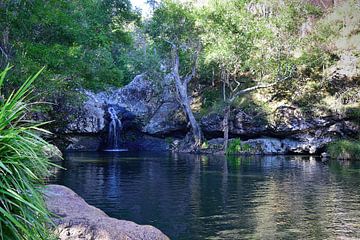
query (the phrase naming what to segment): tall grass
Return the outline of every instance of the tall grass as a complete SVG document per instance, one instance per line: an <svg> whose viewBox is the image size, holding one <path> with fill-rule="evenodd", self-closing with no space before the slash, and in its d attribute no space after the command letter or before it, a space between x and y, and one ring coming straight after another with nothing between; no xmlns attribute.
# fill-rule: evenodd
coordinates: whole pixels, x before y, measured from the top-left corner
<svg viewBox="0 0 360 240"><path fill-rule="evenodd" d="M44 177L49 174L49 168L51 164L46 157L43 150L49 144L39 136L44 133L49 133L41 128L41 124L36 124L30 121L25 120L25 116L32 104L28 102L31 91L31 85L41 71L26 80L18 90L13 92L7 97L2 96L2 88L6 75L10 69L8 66L4 71L0 73L0 239L8 240L25 239L30 240L49 239L49 235L46 224L50 222L49 213L47 210L41 193L43 184Z"/></svg>

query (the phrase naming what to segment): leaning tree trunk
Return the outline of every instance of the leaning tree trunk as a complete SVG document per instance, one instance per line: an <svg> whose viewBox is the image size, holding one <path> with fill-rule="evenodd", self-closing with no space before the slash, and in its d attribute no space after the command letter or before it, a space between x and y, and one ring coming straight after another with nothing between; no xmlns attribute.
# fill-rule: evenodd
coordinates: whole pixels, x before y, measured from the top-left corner
<svg viewBox="0 0 360 240"><path fill-rule="evenodd" d="M187 85L184 84L186 83L181 84L181 83L176 81L176 87L180 96L181 103L183 107L183 109L190 123L193 136L194 140L194 147L198 148L199 147L201 146L203 138L202 132L200 126L195 118L191 108L190 103L187 92Z"/></svg>
<svg viewBox="0 0 360 240"><path fill-rule="evenodd" d="M170 42L169 42L172 46L173 67L172 72L175 82L175 86L185 113L190 123L194 140L194 148L196 149L200 147L202 143L203 137L202 132L200 126L195 118L190 106L190 102L188 96L188 85L191 80L195 77L196 73L196 63L199 49L194 53L194 61L191 73L185 76L186 77L181 77L179 73L179 64L180 66L178 51L176 45Z"/></svg>
<svg viewBox="0 0 360 240"><path fill-rule="evenodd" d="M225 154L227 151L228 146L229 132L229 127L230 109L230 105L227 105L224 110L223 125L223 130L224 138L223 147Z"/></svg>

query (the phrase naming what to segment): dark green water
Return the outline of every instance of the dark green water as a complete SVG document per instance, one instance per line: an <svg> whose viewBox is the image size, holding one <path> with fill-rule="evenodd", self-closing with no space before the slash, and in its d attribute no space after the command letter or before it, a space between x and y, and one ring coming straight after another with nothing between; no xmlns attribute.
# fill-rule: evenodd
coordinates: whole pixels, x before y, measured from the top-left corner
<svg viewBox="0 0 360 240"><path fill-rule="evenodd" d="M314 158L293 156L287 157L278 156L270 157L235 157L227 158L218 156L176 155L168 153L137 153L123 152L121 153L76 153L67 155L63 165L68 170L60 170L56 175L54 182L70 187L89 203L103 210L112 217L134 221L140 224L149 224L158 228L173 239L360 239L360 162L333 162L323 163Z"/></svg>

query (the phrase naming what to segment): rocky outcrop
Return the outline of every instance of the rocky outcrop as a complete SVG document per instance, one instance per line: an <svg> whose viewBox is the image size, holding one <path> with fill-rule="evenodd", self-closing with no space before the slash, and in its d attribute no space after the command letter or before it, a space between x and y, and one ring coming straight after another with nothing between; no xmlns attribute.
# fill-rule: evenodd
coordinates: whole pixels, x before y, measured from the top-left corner
<svg viewBox="0 0 360 240"><path fill-rule="evenodd" d="M76 114L69 114L68 119L69 124L59 132L65 137L66 150L95 151L104 148L110 117L108 111L109 106L114 108L122 124L124 130L122 136L122 147L134 150L168 150L170 147L168 138L180 139L185 137L189 131L186 118L177 100L172 77L167 75L162 81L154 81L143 75L138 75L125 87L95 94L84 90L87 99L79 108L68 112ZM229 121L229 138L240 138L244 140L248 140L250 145L257 149L256 153L271 154L298 153L303 154L316 153L322 151L327 143L339 138L358 136L360 132L359 125L355 124L343 115L335 113L329 113L316 117L305 116L300 109L294 106L282 105L269 115L262 113L255 113L251 115L239 109L234 109L231 113ZM211 113L200 118L200 124L206 138L210 139L222 137L223 117L221 113ZM335 82L338 76L350 76L352 81L356 81L357 71L355 67L340 67L340 69L333 69L333 78ZM187 148L188 144L176 144L175 149ZM344 62L354 61L349 57L342 60ZM339 86L338 82L334 85Z"/></svg>
<svg viewBox="0 0 360 240"><path fill-rule="evenodd" d="M347 137L356 137L360 132L360 126L339 115L331 115L320 117L305 117L298 108L291 106L282 106L277 109L270 118L274 120L271 123L254 121L252 117L239 110L233 110L230 126L230 135L234 138L239 138L243 139L242 143L251 146L251 153L256 154L310 154L319 153L323 151L327 144L337 139ZM218 114L210 114L202 118L202 124L205 135L209 136L222 137L222 116ZM218 138L208 142L217 145L222 144L222 139Z"/></svg>
<svg viewBox="0 0 360 240"><path fill-rule="evenodd" d="M101 210L89 205L80 197L74 192L68 188L58 185L48 185L44 191L47 208L55 215L53 218L55 225L54 233L62 240L69 240L82 239L89 240L93 239L100 240L136 240L140 239L145 240L168 240L169 238L159 230L152 226L146 225L139 225L131 221L119 220L108 216Z"/></svg>
<svg viewBox="0 0 360 240"><path fill-rule="evenodd" d="M149 79L144 75L138 75L126 86L122 88L98 93L94 93L87 91L83 91L85 98L84 103L73 109L65 109L64 111L69 113L63 121L68 123L66 126L56 132L63 137L65 142L67 143L65 149L73 151L95 151L101 149L104 145L106 141L105 137L107 134L110 117L108 113L108 108L113 107L122 123L125 130L122 140L128 142L127 131L134 132L139 132L131 137L135 137L128 147L134 148L136 143L140 143L145 140L145 144L140 145L146 149L150 148L149 136L164 138L168 136L185 136L187 129L186 119L175 96L171 77L165 77L164 81L159 82ZM161 143L156 149L168 149L168 145L164 140L153 138L154 142Z"/></svg>

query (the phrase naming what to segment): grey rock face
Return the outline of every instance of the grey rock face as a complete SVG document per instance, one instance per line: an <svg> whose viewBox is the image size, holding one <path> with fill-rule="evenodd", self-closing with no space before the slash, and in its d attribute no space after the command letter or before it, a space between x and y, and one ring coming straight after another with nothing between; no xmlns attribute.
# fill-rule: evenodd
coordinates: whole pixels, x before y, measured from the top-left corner
<svg viewBox="0 0 360 240"><path fill-rule="evenodd" d="M244 112L240 110L235 110L235 117L232 124L230 126L230 131L232 134L241 135L246 135L250 136L259 135L265 135L268 130L268 126L264 123L259 123L258 121L254 121L254 119L250 116Z"/></svg>
<svg viewBox="0 0 360 240"><path fill-rule="evenodd" d="M124 126L124 131L138 131L139 135L134 143L140 144L145 135L162 138L169 137L184 137L189 129L185 116L177 100L172 77L168 75L161 81L154 81L147 79L145 75L137 75L132 82L123 88L95 94L91 92L85 92L87 99L77 112L75 116L61 134L67 134L70 144L66 149L73 150L92 150L99 149L102 143L100 136L106 136L108 129L109 119L108 106L114 107ZM269 118L271 122L255 116L250 115L239 109L233 109L229 121L229 131L230 137L239 137L243 139L264 139L249 143L257 146L264 145L259 152L270 153L313 153L319 151L329 142L337 138L350 137L356 137L360 132L360 127L342 116L338 115L331 115L319 117L305 117L299 108L284 105L275 110ZM222 137L223 119L222 113L212 113L200 118L200 125L207 139ZM163 140L154 138L153 141L160 144L158 148L147 140L145 147L153 146L157 149L169 149ZM280 141L282 146L281 151L276 143L272 140L262 141L265 139L276 138ZM356 71L350 68L346 71ZM343 73L348 76L352 74Z"/></svg>
<svg viewBox="0 0 360 240"><path fill-rule="evenodd" d="M88 100L83 104L82 108L77 110L74 119L69 120L70 123L65 127L64 133L99 133L105 129L105 113L104 106L103 102L87 92Z"/></svg>
<svg viewBox="0 0 360 240"><path fill-rule="evenodd" d="M292 138L282 140L281 143L285 153L292 153L303 154L307 153L310 154L314 154L322 149L326 146L326 144L334 140L333 138L329 137L321 137L317 138L310 135L304 134L298 139L290 139Z"/></svg>
<svg viewBox="0 0 360 240"><path fill-rule="evenodd" d="M85 151L94 151L99 150L105 139L100 139L107 134L110 117L107 109L111 106L116 110L118 117L122 122L124 127L124 131L138 129L140 136L145 134L163 137L168 136L174 133L185 135L187 130L186 119L178 102L177 102L172 84L172 79L166 76L164 81L157 83L149 79L143 75L138 75L126 86L122 88L106 92L94 93L87 91L83 91L86 99L80 106L65 110L69 112L67 121L68 125L57 133L63 136L69 143L66 149L74 151L78 150ZM168 145L161 144L156 149L167 149ZM146 144L147 147L152 144Z"/></svg>
<svg viewBox="0 0 360 240"><path fill-rule="evenodd" d="M64 133L98 133L103 131L107 131L106 127L108 123L107 108L110 106L117 106L117 108L122 108L134 115L141 123L146 122L150 116L152 116L158 107L157 98L158 93L151 81L146 79L143 75L137 75L132 82L123 88L108 92L102 92L95 94L86 90L84 93L87 99L77 112L75 119L71 120Z"/></svg>
<svg viewBox="0 0 360 240"><path fill-rule="evenodd" d="M123 107L127 110L133 114L138 118L145 122L153 115L155 111L158 107L158 96L160 93L158 89L152 81L148 79L143 75L137 75L128 85L112 92L108 93L107 98L105 101L105 104L111 104Z"/></svg>
<svg viewBox="0 0 360 240"><path fill-rule="evenodd" d="M298 109L294 107L288 106L282 106L275 111L274 116L274 123L272 128L273 132L278 133L295 133L313 128L314 127L311 123L307 122Z"/></svg>
<svg viewBox="0 0 360 240"><path fill-rule="evenodd" d="M178 103L176 102L166 102L162 104L149 121L143 128L143 132L153 135L165 135L173 132L180 131L184 131L186 128L186 120L184 115Z"/></svg>
<svg viewBox="0 0 360 240"><path fill-rule="evenodd" d="M257 154L262 154L266 155L267 154L284 154L286 153L281 141L279 139L271 138L259 138L255 139L251 139L243 142L243 144L247 144L251 146L251 152Z"/></svg>
<svg viewBox="0 0 360 240"><path fill-rule="evenodd" d="M125 87L107 92L101 92L96 94L88 91L84 91L87 100L82 104L80 108L72 111L74 116L67 121L70 122L62 132L64 134L93 134L106 133L109 120L107 110L109 106L113 106L117 111L120 116L125 122L125 126L130 125L146 134L161 136L168 135L174 132L179 132L187 130L185 117L178 102L177 101L172 87L171 78L165 78L165 80L157 85L155 82L148 79L143 75L138 75ZM76 144L73 144L72 149L76 148Z"/></svg>
<svg viewBox="0 0 360 240"><path fill-rule="evenodd" d="M220 114L216 113L212 113L208 115L203 117L200 122L200 125L205 135L213 136L217 136L222 134L223 124L223 116Z"/></svg>
<svg viewBox="0 0 360 240"><path fill-rule="evenodd" d="M99 136L94 135L90 136L83 136L80 135L76 136L70 136L65 139L69 142L69 144L66 148L66 150L71 151L98 151L100 148L103 141L103 139Z"/></svg>
<svg viewBox="0 0 360 240"><path fill-rule="evenodd" d="M244 153L260 155L267 155L290 154L312 154L316 153L320 151L324 148L326 144L334 140L329 137L323 137L317 138L307 135L298 135L297 138L288 138L282 139L267 137L255 138L240 142L243 146L246 145L251 148L246 150L240 153ZM223 138L216 138L208 141L209 144L216 145L223 145ZM234 140L230 138L229 143L230 143Z"/></svg>
<svg viewBox="0 0 360 240"><path fill-rule="evenodd" d="M89 205L80 197L74 192L68 188L58 185L47 185L45 191L45 199L47 207L51 212L58 216L53 218L55 225L55 232L61 240L75 240L79 239L90 240L94 239L99 240L135 240L139 239L146 240L168 240L169 238L159 230L152 226L146 225L139 225L133 222L111 218L109 217L101 210Z"/></svg>

